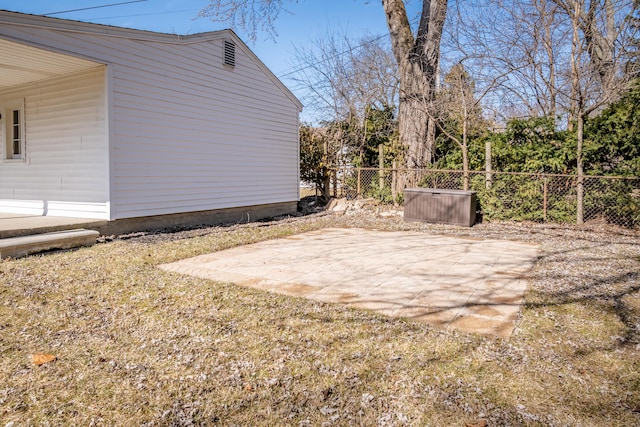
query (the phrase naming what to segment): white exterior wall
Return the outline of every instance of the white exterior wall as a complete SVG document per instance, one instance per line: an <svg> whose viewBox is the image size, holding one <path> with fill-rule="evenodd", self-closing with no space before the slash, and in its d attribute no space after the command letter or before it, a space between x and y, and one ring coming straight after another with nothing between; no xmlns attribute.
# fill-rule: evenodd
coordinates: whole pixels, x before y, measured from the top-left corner
<svg viewBox="0 0 640 427"><path fill-rule="evenodd" d="M180 50L169 46L142 44L124 59L128 67L113 67L113 130L112 141L114 208L118 218L152 215L295 201L298 197L298 109L237 46L235 69L222 66L222 39L204 44L182 46Z"/></svg>
<svg viewBox="0 0 640 427"><path fill-rule="evenodd" d="M107 219L109 215L108 209L107 162L107 139L104 67L94 69L62 77L14 88L9 91L0 92L0 103L17 99L24 99L25 127L25 161L5 161L4 151L0 160L0 212Z"/></svg>
<svg viewBox="0 0 640 427"><path fill-rule="evenodd" d="M108 114L110 143L108 156L110 176L99 187L101 191L108 187L109 219L116 219L295 201L298 197L298 119L299 107L242 43L236 43L236 66L232 68L222 65L223 37L228 36L235 42L232 33L223 32L219 38L193 41L188 44L151 40L155 37L125 37L18 26L4 26L2 31L15 39L24 40L95 61L107 64Z"/></svg>

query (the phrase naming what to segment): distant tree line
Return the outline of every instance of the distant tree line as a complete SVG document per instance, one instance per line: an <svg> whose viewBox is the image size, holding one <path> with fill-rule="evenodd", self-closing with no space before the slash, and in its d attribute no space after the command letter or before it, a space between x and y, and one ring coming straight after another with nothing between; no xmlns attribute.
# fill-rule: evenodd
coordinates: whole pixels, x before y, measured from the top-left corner
<svg viewBox="0 0 640 427"><path fill-rule="evenodd" d="M482 170L489 167L500 171L578 174L578 197L581 204L583 174L640 175L637 133L639 111L637 4L628 0L524 0L506 3L500 0L475 0L451 5L442 42L442 72L433 98L425 111L434 124L435 143L428 167L469 170ZM309 126L309 134L317 131L333 137L326 150L326 164L378 167L378 145L384 145L384 165L405 165L406 146L399 142L400 129L397 124L398 102L402 94L386 40L369 36L355 42L332 35L329 42L317 43L315 51L306 51L297 58L306 71L297 83L314 91L332 88L322 96L313 95L311 106L328 119ZM359 58L387 58L379 62Z"/></svg>
<svg viewBox="0 0 640 427"><path fill-rule="evenodd" d="M504 171L569 173L577 176L577 219L583 221L584 174L609 174L638 175L637 130L639 18L637 0L470 0L464 1L422 0L420 12L409 17L404 0L381 0L389 31L386 36L365 35L356 40L331 33L298 52L296 82L307 108L315 111L316 121L301 130L301 169L303 179L326 184L326 171L344 164L377 167L382 159L384 166L455 168L464 171L464 188L469 187L469 170L495 169ZM276 16L286 3L294 4L297 0L212 0L202 15L243 27L253 39L261 28L273 34Z"/></svg>

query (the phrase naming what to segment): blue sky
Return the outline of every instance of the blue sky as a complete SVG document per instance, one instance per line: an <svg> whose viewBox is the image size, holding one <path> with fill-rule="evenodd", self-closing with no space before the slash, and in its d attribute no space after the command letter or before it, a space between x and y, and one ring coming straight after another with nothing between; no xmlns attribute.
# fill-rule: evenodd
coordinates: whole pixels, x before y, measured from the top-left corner
<svg viewBox="0 0 640 427"><path fill-rule="evenodd" d="M277 35L273 41L266 32L258 34L258 38L254 43L238 29L238 34L270 69L279 77L295 70L293 58L295 54L295 48L303 48L319 37L331 32L352 34L356 39L363 34L381 35L387 32L385 17L380 0L301 0L285 4L288 11L281 12L276 24ZM15 0L0 0L0 9L33 14L47 14L77 9L90 8L85 10L51 15L60 18L90 22L167 33L190 34L229 28L226 24L212 21L206 18L197 18L197 13L208 4L208 0ZM282 81L291 87L285 76Z"/></svg>

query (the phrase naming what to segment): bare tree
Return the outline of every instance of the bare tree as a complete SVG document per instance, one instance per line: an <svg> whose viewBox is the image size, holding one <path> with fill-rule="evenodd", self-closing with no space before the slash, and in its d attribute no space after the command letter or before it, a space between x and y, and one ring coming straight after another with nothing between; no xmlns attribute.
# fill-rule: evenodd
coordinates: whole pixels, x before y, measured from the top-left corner
<svg viewBox="0 0 640 427"><path fill-rule="evenodd" d="M480 132L488 127L488 121L484 119L481 102L501 81L505 76L500 74L487 82L483 82L483 87L479 91L474 81L462 62L453 66L444 78L444 84L437 98L437 102L439 118L434 117L440 131L448 138L457 144L461 151L463 163L463 190L469 190L469 156L468 151L470 134ZM491 167L489 158L486 164L489 174ZM454 124L454 130L449 126ZM487 175L489 182L491 175ZM490 158L490 146L488 150Z"/></svg>
<svg viewBox="0 0 640 427"><path fill-rule="evenodd" d="M462 154L463 189L469 190L469 135L486 127L486 122L482 117L482 109L480 105L481 100L488 92L489 87L477 96L474 82L462 63L458 63L453 66L445 76L443 86L438 95L436 101L438 116L434 118L440 132L458 145Z"/></svg>
<svg viewBox="0 0 640 427"><path fill-rule="evenodd" d="M297 3L299 0L210 0L210 4L200 11L198 16L209 18L217 22L227 22L234 28L240 28L246 31L251 40L256 40L259 31L264 31L272 37L276 37L275 24L281 10L284 10L285 3Z"/></svg>
<svg viewBox="0 0 640 427"><path fill-rule="evenodd" d="M568 84L561 79L564 64L569 64L569 56L565 48L571 34L570 25L558 14L558 6L548 0L523 0L514 3L501 0L472 0L461 7L459 2L454 13L450 15L450 24L443 45L443 50L447 51L453 62L464 61L475 82L493 86L485 99L485 107L490 108L505 121L511 117L534 116L556 117L560 113L558 105L559 89Z"/></svg>
<svg viewBox="0 0 640 427"><path fill-rule="evenodd" d="M367 144L372 140L386 137L390 127L395 127L394 114L398 100L397 66L386 37L365 35L355 42L346 35L337 35L333 33L318 38L306 49L297 49L294 66L298 71L292 78L296 87L304 89L303 103L315 111L317 123L322 123L323 127L341 125L344 132L332 132L326 135L340 139L339 143L348 154L351 160L360 164L366 156ZM382 110L393 113L384 116L387 123L383 126L370 126L373 119L379 124ZM375 135L381 131L385 135Z"/></svg>
<svg viewBox="0 0 640 427"><path fill-rule="evenodd" d="M575 123L577 145L576 149L577 167L577 223L582 224L584 220L584 164L583 155L585 118L618 99L629 86L629 76L622 73L626 56L624 45L628 40L622 37L629 23L628 17L633 6L630 0L553 0L561 7L571 24L572 33L571 44L570 91L564 93L568 108L570 123Z"/></svg>
<svg viewBox="0 0 640 427"><path fill-rule="evenodd" d="M561 116L565 119L558 123L575 132L577 143L576 147L578 184L577 223L584 220L583 193L583 165L584 123L586 118L617 99L628 86L628 76L623 73L627 56L624 46L629 40L626 33L631 21L627 19L632 9L632 0L522 0L516 3L499 0L473 0L477 6L474 14L467 9L459 11L455 36L449 44L455 46L457 54L469 60L472 75L477 70L487 70L496 76L506 72L509 76L502 81L495 92L500 97L494 97L495 104L502 103L502 113L535 116ZM521 104L523 109L506 111L505 99L513 105ZM477 14L480 8L491 10L491 14Z"/></svg>
<svg viewBox="0 0 640 427"><path fill-rule="evenodd" d="M635 78L640 77L640 7L640 0L632 0L633 2L632 9L628 17L628 32L623 36L628 42L625 49L626 56L625 73Z"/></svg>
<svg viewBox="0 0 640 427"><path fill-rule="evenodd" d="M354 115L362 121L367 108L373 107L380 109L397 105L399 85L397 75L397 66L386 37L366 35L355 41L344 35L332 33L315 39L311 44L312 48L301 48L296 50L293 67L298 70L291 78L297 88L303 89L303 101L307 107L314 110L318 120L344 120Z"/></svg>
<svg viewBox="0 0 640 427"><path fill-rule="evenodd" d="M578 97L571 92L575 86L576 73L573 67L576 54L582 55L581 64L590 64L579 71L583 81L587 73L591 82L586 98L602 98L605 103L614 100L622 87L619 80L626 40L626 32L630 25L628 19L632 6L632 0L521 0L516 3L504 0L472 0L462 8L458 8L452 16L449 36L442 44L456 56L455 62L463 58L475 80L477 70L495 75L508 73L509 77L494 91L497 95L494 99L506 106L507 113L522 116L555 116L569 115L567 122L571 123L575 118L570 113L576 109L569 101ZM511 105L520 105L524 107L514 112ZM576 41L581 45L578 53L575 47Z"/></svg>
<svg viewBox="0 0 640 427"><path fill-rule="evenodd" d="M405 146L405 165L410 168L420 168L430 163L432 159L435 140L435 126L429 115L429 110L433 108L433 104L440 53L440 43L447 10L447 0L423 0L420 20L415 36L412 30L403 0L381 0L387 20L393 53L398 64L400 85L400 97L398 117L401 143ZM277 15L283 8L287 0L210 0L210 4L199 14L216 20L228 22L247 31L250 37L255 38L258 30L265 29L273 34ZM298 0L288 0L289 4Z"/></svg>
<svg viewBox="0 0 640 427"><path fill-rule="evenodd" d="M463 190L469 190L469 164L468 149L469 129L472 124L472 117L478 118L482 116L478 109L479 100L475 100L473 82L461 63L453 66L451 70L444 76L444 87L439 94L438 99L438 103L441 108L440 116L442 120L434 119L441 132L458 145L462 153L463 167ZM452 131L445 121L454 122L456 129Z"/></svg>

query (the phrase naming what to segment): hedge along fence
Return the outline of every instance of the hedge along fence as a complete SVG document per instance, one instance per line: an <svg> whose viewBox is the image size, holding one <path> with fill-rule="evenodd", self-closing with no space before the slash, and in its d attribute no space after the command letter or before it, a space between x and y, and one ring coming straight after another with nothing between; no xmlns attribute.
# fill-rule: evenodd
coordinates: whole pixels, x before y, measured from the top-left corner
<svg viewBox="0 0 640 427"><path fill-rule="evenodd" d="M506 220L563 223L575 223L577 218L577 189L578 177L574 175L513 173L501 172L469 171L469 189L477 192L479 211L484 218L491 220ZM463 172L458 170L411 170L364 168L344 168L331 171L331 185L330 194L335 197L358 198L375 198L384 202L403 204L403 192L399 185L403 176L409 182L417 182L416 187L448 189L463 189ZM640 177L588 176L584 176L584 223L598 222L612 224L629 228L640 228Z"/></svg>

